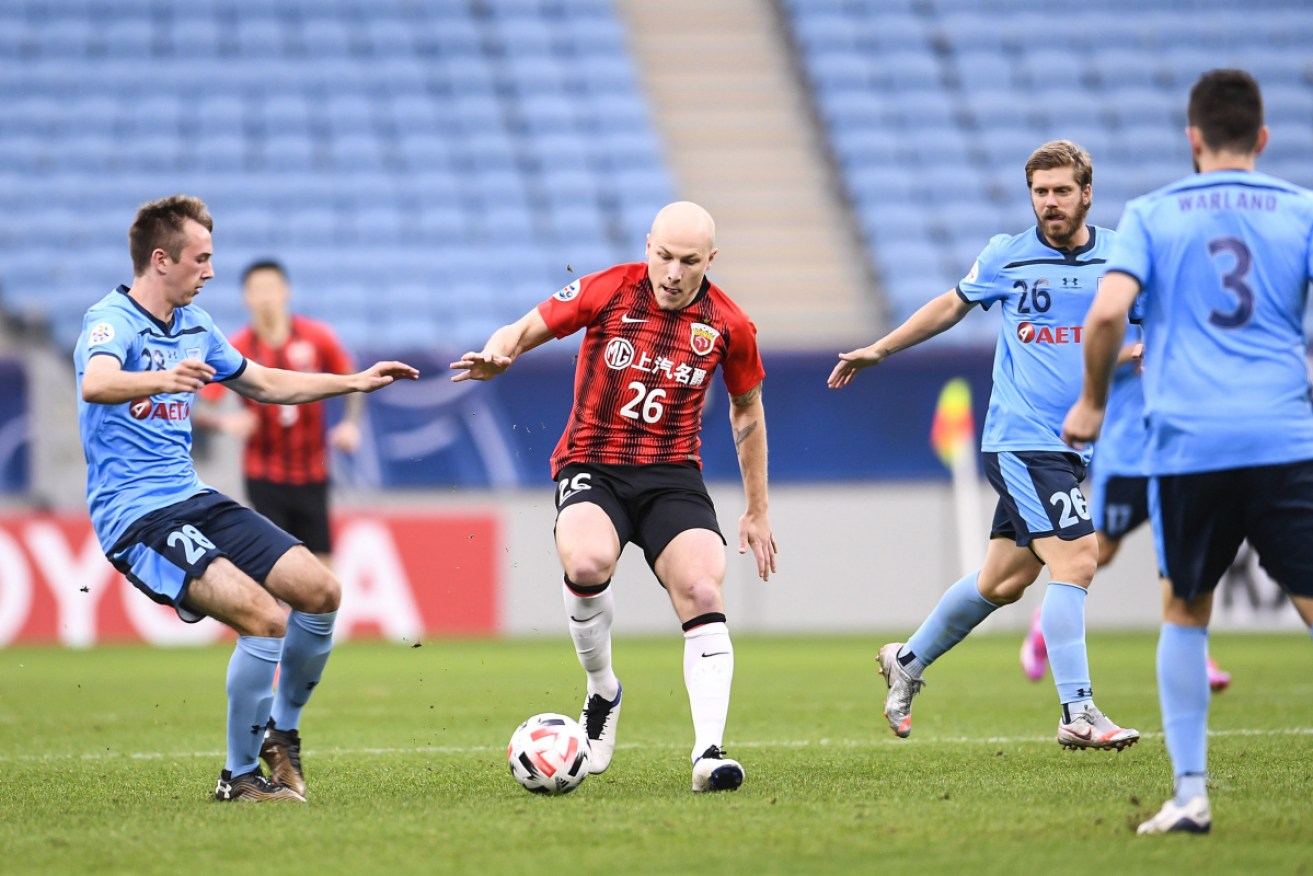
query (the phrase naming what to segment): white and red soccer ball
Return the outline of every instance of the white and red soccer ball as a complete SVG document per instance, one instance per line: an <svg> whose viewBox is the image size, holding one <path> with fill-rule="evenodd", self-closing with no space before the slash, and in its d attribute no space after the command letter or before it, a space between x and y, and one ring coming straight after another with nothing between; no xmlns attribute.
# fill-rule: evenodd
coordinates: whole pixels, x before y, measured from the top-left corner
<svg viewBox="0 0 1313 876"><path fill-rule="evenodd" d="M552 795L569 793L579 786L587 776L591 753L587 736L583 728L573 718L553 713L543 713L530 718L518 727L511 737L507 752L510 772L523 787L532 792Z"/></svg>

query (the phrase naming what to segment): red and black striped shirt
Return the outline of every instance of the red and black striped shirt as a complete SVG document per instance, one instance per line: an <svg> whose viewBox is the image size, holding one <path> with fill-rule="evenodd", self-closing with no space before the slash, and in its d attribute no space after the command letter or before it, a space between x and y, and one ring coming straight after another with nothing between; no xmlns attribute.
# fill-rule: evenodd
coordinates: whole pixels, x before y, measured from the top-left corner
<svg viewBox="0 0 1313 876"><path fill-rule="evenodd" d="M244 454L244 472L247 478L295 485L325 482L328 477L325 411L324 402L295 405L261 404L248 399L244 402L257 418L258 426L246 443ZM321 322L294 314L289 337L277 347L261 342L247 325L230 338L231 343L247 358L267 367L306 372L350 373L353 369L351 358L329 327Z"/></svg>
<svg viewBox="0 0 1313 876"><path fill-rule="evenodd" d="M700 467L700 431L706 391L718 366L723 368L723 379L730 395L740 395L756 387L765 377L752 321L724 292L707 279L691 304L678 311L663 311L657 306L645 262L620 265L579 279L537 307L552 333L559 339L586 327L576 369L574 403L566 429L551 458L553 477L569 462L618 464L693 463Z"/></svg>

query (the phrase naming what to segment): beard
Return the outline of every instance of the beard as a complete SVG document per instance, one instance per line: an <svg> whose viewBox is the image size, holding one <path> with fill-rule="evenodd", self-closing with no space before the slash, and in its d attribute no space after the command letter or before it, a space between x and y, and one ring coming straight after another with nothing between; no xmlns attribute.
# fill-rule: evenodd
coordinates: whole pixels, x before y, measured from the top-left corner
<svg viewBox="0 0 1313 876"><path fill-rule="evenodd" d="M1069 214L1056 211L1048 212L1042 216L1037 214L1036 218L1045 237L1052 243L1064 247L1068 245L1085 225L1085 220L1089 210L1089 205L1082 205L1073 213ZM1049 223L1058 220L1058 224L1055 228Z"/></svg>

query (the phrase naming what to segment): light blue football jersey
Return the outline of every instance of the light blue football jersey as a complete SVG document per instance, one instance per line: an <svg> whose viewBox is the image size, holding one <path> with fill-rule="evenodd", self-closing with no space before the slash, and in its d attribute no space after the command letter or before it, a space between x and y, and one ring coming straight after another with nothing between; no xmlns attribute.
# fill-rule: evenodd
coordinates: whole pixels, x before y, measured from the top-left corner
<svg viewBox="0 0 1313 876"><path fill-rule="evenodd" d="M1148 441L1148 432L1145 420L1143 385L1139 362L1129 362L1117 368L1113 374L1102 431L1095 445L1092 469L1096 477L1141 477L1147 474L1145 460Z"/></svg>
<svg viewBox="0 0 1313 876"><path fill-rule="evenodd" d="M87 501L93 525L103 550L109 551L132 522L150 512L211 489L197 477L191 457L191 409L194 393L160 394L115 405L89 403L82 399L81 384L90 358L105 354L117 358L125 371L168 370L187 358L203 360L216 369L215 380L227 380L244 372L246 361L201 308L192 305L175 309L172 324L167 327L128 296L128 287L120 286L87 311L74 354L78 393L79 426L87 466Z"/></svg>
<svg viewBox="0 0 1313 876"><path fill-rule="evenodd" d="M1108 267L1136 278L1142 287L1145 352L1144 390L1149 428L1148 473L1158 475L1182 474L1313 459L1313 410L1302 326L1313 263L1313 193L1264 174L1246 171L1224 171L1192 175L1128 203Z"/></svg>
<svg viewBox="0 0 1313 876"><path fill-rule="evenodd" d="M1043 238L1036 226L1020 234L994 236L956 290L963 299L988 309L994 302L1002 302L1003 323L996 349L993 372L993 386L981 443L983 451L1073 451L1060 439L1062 421L1079 394L1082 381L1082 331L1086 315L1098 288L1115 233L1101 227L1089 226L1090 238L1086 245L1070 251L1052 248ZM1080 452L1088 463L1091 448Z"/></svg>

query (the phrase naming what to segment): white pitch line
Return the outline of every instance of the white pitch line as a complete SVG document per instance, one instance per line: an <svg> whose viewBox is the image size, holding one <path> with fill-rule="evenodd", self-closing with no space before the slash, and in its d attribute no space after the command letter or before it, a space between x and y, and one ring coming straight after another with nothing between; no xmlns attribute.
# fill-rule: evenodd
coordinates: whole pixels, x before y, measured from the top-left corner
<svg viewBox="0 0 1313 876"><path fill-rule="evenodd" d="M989 744L1053 744L1053 736L1000 736L996 737L920 737L911 741L892 738L730 741L728 748L768 749L773 748L863 748L887 746ZM165 760L224 757L224 750L183 752L99 752L33 755L0 755L0 763L65 761L69 760L96 761L117 759L148 760ZM424 746L402 747L312 748L306 750L307 755L333 756L423 754L434 755L499 754L505 749L499 745L483 746ZM1313 726L1281 729L1237 729L1210 731L1209 737L1313 736ZM681 749L686 746L670 743L628 743L617 745L623 749ZM1142 739L1161 738L1162 732L1142 733Z"/></svg>

